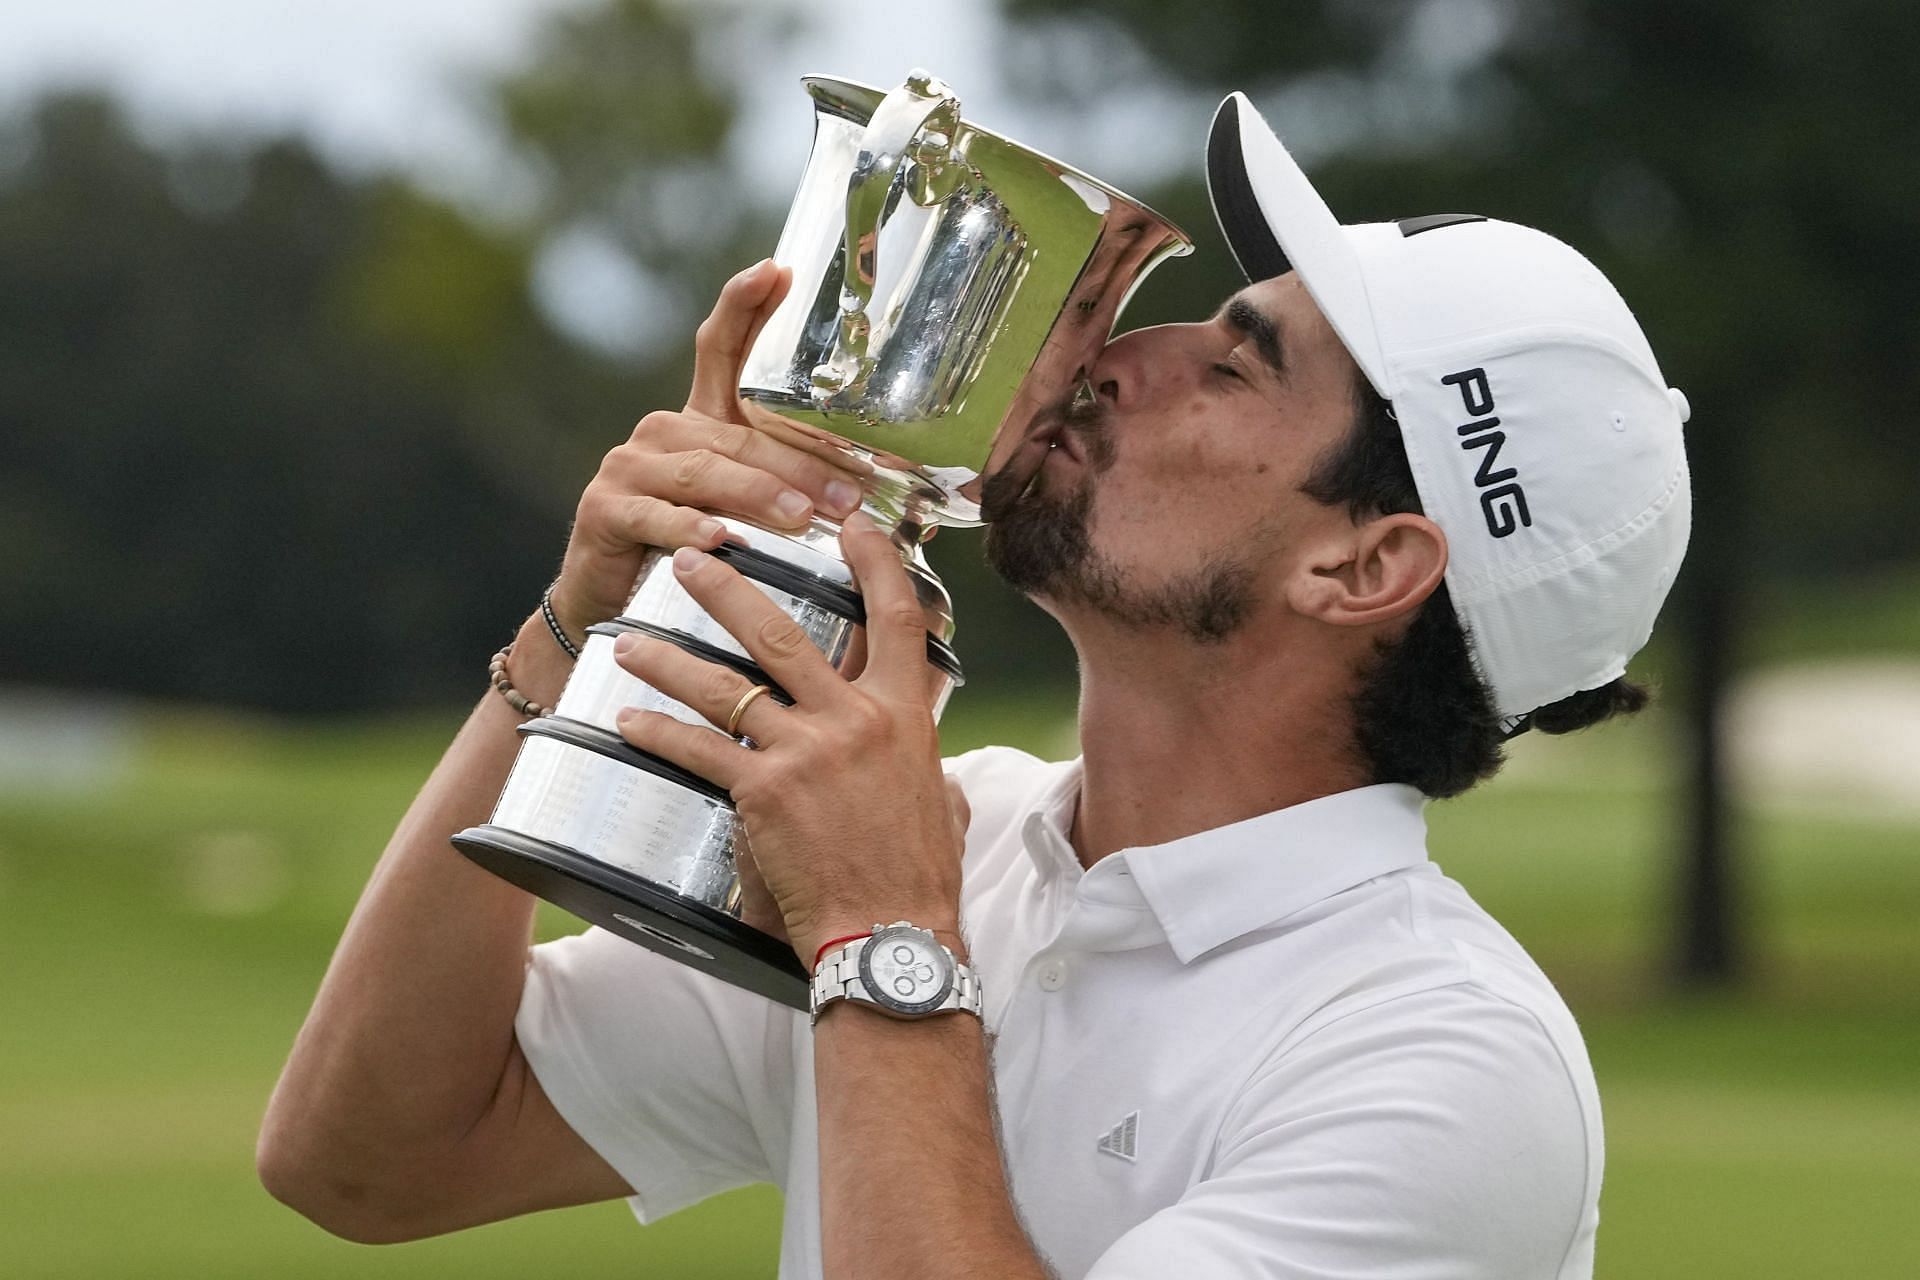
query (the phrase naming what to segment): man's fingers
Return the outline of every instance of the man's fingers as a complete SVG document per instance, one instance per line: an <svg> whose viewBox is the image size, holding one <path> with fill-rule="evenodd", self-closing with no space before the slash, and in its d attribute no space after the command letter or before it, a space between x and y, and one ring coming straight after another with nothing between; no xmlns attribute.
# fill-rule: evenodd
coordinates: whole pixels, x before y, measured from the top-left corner
<svg viewBox="0 0 1920 1280"><path fill-rule="evenodd" d="M712 312L696 331L694 372L687 408L735 423L742 419L737 404L740 371L754 338L786 293L791 281L791 272L766 259L732 277L723 288Z"/></svg>
<svg viewBox="0 0 1920 1280"><path fill-rule="evenodd" d="M794 529L806 526L816 506L808 495L772 473L740 462L713 449L697 449L650 459L647 492L670 496L681 503L732 513L772 528Z"/></svg>
<svg viewBox="0 0 1920 1280"><path fill-rule="evenodd" d="M666 528L679 530L704 513L725 512L777 530L803 528L820 504L780 475L737 461L714 448L697 447L669 453L635 451L604 470L605 482L599 486L604 515L594 524L607 526L616 539L626 539L633 531ZM652 546L717 545L717 540L636 536L628 540Z"/></svg>
<svg viewBox="0 0 1920 1280"><path fill-rule="evenodd" d="M852 515L843 524L841 541L845 559L854 572L863 600L866 616L867 663L861 680L877 682L897 696L919 700L924 696L927 630L925 612L891 537L863 512Z"/></svg>
<svg viewBox="0 0 1920 1280"><path fill-rule="evenodd" d="M789 502L791 516L776 501L784 491L797 492L825 514L838 518L852 512L861 501L859 478L822 457L775 440L752 426L718 420L696 412L674 413L660 411L641 419L629 444L619 447L607 467L638 491L656 494L685 505L720 508L783 528L803 524L811 512ZM700 484L710 477L740 479L730 468L712 468L713 454L764 474L765 482L749 486L752 509L720 500L737 496L701 493Z"/></svg>
<svg viewBox="0 0 1920 1280"><path fill-rule="evenodd" d="M620 498L608 513L607 526L620 543L635 546L675 549L683 545L709 550L724 542L728 530L720 520L699 509L680 506L661 499L643 495Z"/></svg>
<svg viewBox="0 0 1920 1280"><path fill-rule="evenodd" d="M823 707L846 692L846 681L794 619L773 602L759 587L713 556L683 549L673 557L675 576L685 590L744 648L752 659L802 707Z"/></svg>
<svg viewBox="0 0 1920 1280"><path fill-rule="evenodd" d="M746 753L740 743L710 728L686 724L663 713L628 707L616 715L616 728L629 744L662 758L729 790L737 785Z"/></svg>
<svg viewBox="0 0 1920 1280"><path fill-rule="evenodd" d="M629 633L618 638L614 650L617 664L664 695L678 701L717 728L751 736L763 746L776 742L781 721L781 695L769 693L744 700L754 683L729 667L702 659L665 640Z"/></svg>

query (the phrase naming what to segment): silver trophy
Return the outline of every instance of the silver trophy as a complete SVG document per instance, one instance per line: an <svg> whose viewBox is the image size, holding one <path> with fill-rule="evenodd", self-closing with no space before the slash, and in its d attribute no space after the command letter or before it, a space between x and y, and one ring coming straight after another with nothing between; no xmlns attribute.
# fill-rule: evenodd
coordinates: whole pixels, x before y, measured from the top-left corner
<svg viewBox="0 0 1920 1280"><path fill-rule="evenodd" d="M1161 261L1191 252L1191 241L1168 221L1109 185L961 118L959 101L941 82L919 71L891 93L821 76L803 80L817 112L813 150L774 257L794 272L792 290L763 326L743 368L740 394L760 428L819 454L862 479L865 510L892 533L926 612L929 692L936 718L963 674L953 650L951 600L918 548L935 526L981 524L980 481L1017 456L1040 414L1063 404L1103 346L1131 290ZM614 638L629 631L659 637L787 695L675 582L666 551L647 557L623 616L594 628L554 713L524 724L521 750L489 824L458 833L453 843L473 861L609 931L787 1005L806 1009L808 973L788 945L741 921L741 824L721 787L626 743L613 728L619 709L638 705L702 726L705 718L630 676L613 661ZM797 621L837 670L863 662L862 602L839 549L837 524L817 517L808 530L785 534L722 516L731 537L714 555L726 560Z"/></svg>

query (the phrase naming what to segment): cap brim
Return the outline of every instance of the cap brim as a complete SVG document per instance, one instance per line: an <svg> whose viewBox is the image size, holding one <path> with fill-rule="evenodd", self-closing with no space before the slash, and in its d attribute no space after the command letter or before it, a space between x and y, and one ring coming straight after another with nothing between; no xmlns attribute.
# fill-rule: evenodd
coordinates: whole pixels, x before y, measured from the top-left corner
<svg viewBox="0 0 1920 1280"><path fill-rule="evenodd" d="M1395 390L1380 347L1361 263L1346 232L1271 129L1243 93L1235 92L1223 101L1214 118L1208 144L1208 186L1216 218L1240 267L1252 282L1294 271L1375 389L1390 400Z"/></svg>

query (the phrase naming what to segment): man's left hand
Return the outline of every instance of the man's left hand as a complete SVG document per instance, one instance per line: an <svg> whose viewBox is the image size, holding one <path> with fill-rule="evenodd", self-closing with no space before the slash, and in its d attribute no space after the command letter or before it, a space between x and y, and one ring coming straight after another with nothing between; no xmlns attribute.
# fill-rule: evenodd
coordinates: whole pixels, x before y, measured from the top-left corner
<svg viewBox="0 0 1920 1280"><path fill-rule="evenodd" d="M904 919L935 932L958 951L960 864L964 820L950 804L928 692L927 633L921 606L890 537L862 513L843 525L842 548L863 595L867 616L865 666L852 681L833 668L799 626L753 584L710 555L685 547L674 555L675 578L795 701L786 707L763 695L750 702L736 728L756 745L750 750L724 734L655 712L624 711L618 725L627 741L707 778L729 791L748 835L755 865L802 963L810 963L820 945L843 935L868 933L875 923ZM728 668L701 660L666 641L628 634L615 645L623 668L722 726L752 683Z"/></svg>

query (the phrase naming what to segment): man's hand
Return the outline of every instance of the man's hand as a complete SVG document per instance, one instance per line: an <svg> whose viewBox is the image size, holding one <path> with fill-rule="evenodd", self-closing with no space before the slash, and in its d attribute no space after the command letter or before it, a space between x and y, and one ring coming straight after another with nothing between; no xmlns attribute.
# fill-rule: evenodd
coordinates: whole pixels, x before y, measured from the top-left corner
<svg viewBox="0 0 1920 1280"><path fill-rule="evenodd" d="M765 260L731 278L697 335L692 386L685 410L651 412L638 423L628 441L609 451L581 499L552 602L561 624L577 641L591 624L616 616L628 601L647 547L710 549L724 540L724 528L710 513L731 513L773 529L803 529L816 512L839 518L855 510L861 497L856 476L750 425L738 397L739 373L756 336L791 284L791 273Z"/></svg>
<svg viewBox="0 0 1920 1280"><path fill-rule="evenodd" d="M673 562L680 583L796 701L790 708L759 697L746 710L737 728L757 744L751 751L722 733L651 712L625 711L618 725L628 741L710 779L730 792L752 842L757 872L779 910L796 953L807 962L827 940L902 917L934 931L958 951L960 867L965 810L951 805L927 692L926 632L923 612L890 538L862 513L846 520L841 543L866 602L868 657L860 676L850 681L833 668L791 618L730 567L696 550L682 549ZM751 684L732 670L700 660L669 643L629 634L615 644L622 667L722 726Z"/></svg>
<svg viewBox="0 0 1920 1280"><path fill-rule="evenodd" d="M943 775L929 698L924 614L892 541L864 513L845 520L841 543L867 611L865 664L851 681L833 667L786 613L722 561L686 548L673 558L678 581L796 701L788 708L758 696L743 710L737 727L757 744L751 750L720 732L653 712L627 711L618 723L627 740L728 788L752 841L752 857L801 960L810 962L825 942L900 918L930 929L964 957L958 925L967 803ZM823 1263L829 1276L917 1275L940 1280L1039 1280L1047 1274L1014 1210L995 1133L985 1032L980 1019L959 1013L908 1024L840 1001L814 1027L814 1051ZM729 668L703 661L666 642L629 634L616 642L617 659L627 670L724 727L752 685ZM924 1208L894 1230L874 1231L870 1214L875 1189L913 1185Z"/></svg>
<svg viewBox="0 0 1920 1280"><path fill-rule="evenodd" d="M737 843L737 869L741 882L741 922L790 945L783 916L760 876L749 841L743 832ZM970 822L970 804L959 781L950 775L945 778L948 811L955 848L964 849ZM946 943L959 954L964 950L955 937L947 937ZM811 957L800 956L804 962Z"/></svg>

